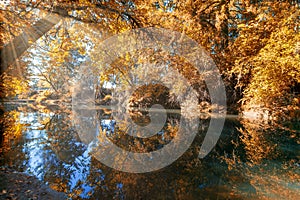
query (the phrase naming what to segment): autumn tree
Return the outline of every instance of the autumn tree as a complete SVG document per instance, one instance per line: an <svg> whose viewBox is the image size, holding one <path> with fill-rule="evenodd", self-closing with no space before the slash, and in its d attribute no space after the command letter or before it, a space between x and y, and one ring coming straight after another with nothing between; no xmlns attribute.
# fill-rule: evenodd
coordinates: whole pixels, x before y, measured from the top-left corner
<svg viewBox="0 0 300 200"><path fill-rule="evenodd" d="M65 92L63 90L69 86L65 84L73 75L74 65L78 65L78 60L81 55L85 54L85 48L87 48L87 38L84 38L84 32L76 32L75 36L68 32L74 23L83 22L87 24L91 23L98 27L102 27L103 30L108 29L112 33L123 27L138 26L138 24L131 16L129 10L133 8L131 4L119 4L113 1L108 2L106 1L58 1L52 2L44 1L34 2L30 1L26 2L11 1L8 5L4 6L1 16L4 20L1 26L1 73L5 72L10 64L15 68L19 68L19 71L27 70L32 72L32 68L39 72L40 77L57 93ZM26 60L33 62L31 69L20 69L20 63L22 54ZM25 80L28 79L23 72L12 75L21 77ZM30 49L28 49L33 43L35 45ZM40 54L40 59L36 58ZM64 17L66 19L61 22ZM75 59L75 62L70 61Z"/></svg>
<svg viewBox="0 0 300 200"><path fill-rule="evenodd" d="M243 108L247 110L252 107L262 106L278 113L284 108L288 106L294 110L299 106L299 47L299 4L296 2L288 2L274 3L262 2L258 8L255 8L256 17L248 22L239 24L240 34L233 47L236 50L233 55L234 61L233 71L236 75L237 83L235 87L243 92Z"/></svg>
<svg viewBox="0 0 300 200"><path fill-rule="evenodd" d="M24 40L27 45L11 59L13 61L25 52L31 44L43 35L44 45L39 46L46 46L47 58L44 62L52 66L47 69L51 73L57 71L65 73L72 62L76 62L73 55L77 52L86 56L86 60L90 59L90 65L97 69L100 57L89 55L89 49L93 49L95 45L115 34L136 28L147 27L159 27L174 30L184 34L198 42L212 57L224 79L228 95L228 104L237 109L237 103L241 98L245 103L254 100L246 105L258 104L271 107L275 101L277 106L297 104L298 82L298 46L297 42L299 32L297 15L299 8L299 1L282 1L278 2L245 0L241 1L234 0L226 1L222 0L216 1L212 0L206 1L179 1L175 0L165 1L99 1L80 0L76 1L60 1L50 2L46 1L21 3L16 2L4 9L5 12L1 13L4 20L1 26L3 33L1 34L2 42L1 53L6 52L10 53L14 51L11 44L18 46L13 40L23 41L25 35L36 35L31 33L39 31L39 35ZM205 88L201 75L196 73L192 66L178 58L168 56L160 59L172 63L172 68L179 70L188 79L190 84L196 89L200 97ZM108 68L102 70L99 75L101 84L104 80L119 78L123 76L124 80L128 79L126 71L133 70L137 61L132 54L130 59L125 56ZM44 79L54 83L51 87L55 90L62 86L56 78L50 78L49 73L43 73ZM145 60L153 58L158 59L153 52L148 55L138 52L136 56L139 56ZM271 81L266 79L274 75L278 78ZM41 23L49 28L42 30ZM54 20L44 20L50 18L49 12ZM287 100L286 94L291 94ZM198 101L210 100L206 98ZM66 23L70 26L61 26ZM61 86L53 86L57 83ZM284 48L281 43L286 44ZM277 66L282 70L273 67ZM62 22L58 22L63 18Z"/></svg>

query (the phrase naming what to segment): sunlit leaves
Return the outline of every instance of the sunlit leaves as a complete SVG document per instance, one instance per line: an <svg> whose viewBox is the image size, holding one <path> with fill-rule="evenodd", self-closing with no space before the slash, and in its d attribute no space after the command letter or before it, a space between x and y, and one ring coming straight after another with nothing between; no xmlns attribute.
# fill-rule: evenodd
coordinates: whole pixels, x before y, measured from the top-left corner
<svg viewBox="0 0 300 200"><path fill-rule="evenodd" d="M0 81L1 80L0 86L1 90L0 94L0 98L12 98L16 96L17 95L23 94L27 92L29 87L27 81L19 77L13 76L6 73L2 73Z"/></svg>
<svg viewBox="0 0 300 200"><path fill-rule="evenodd" d="M129 72L146 61L156 64L159 57L150 52L148 56L139 51L133 60L131 55L124 55L110 66L104 66L100 64L104 56L97 52L90 55L91 50L104 40L114 34L123 32L139 27L160 27L180 32L194 39L208 51L212 56L219 69L224 76L227 88L235 88L239 93L244 95L244 101L252 100L252 104L272 105L276 100L277 105L290 104L292 99L298 99L296 95L292 95L287 91L299 82L299 47L298 43L299 23L297 2L291 1L272 2L268 1L251 1L247 0L239 1L234 0L226 1L217 0L201 1L155 1L100 1L78 0L75 5L73 1L54 1L53 4L46 1L35 3L31 2L26 6L22 4L12 12L1 13L5 19L2 28L7 29L1 36L8 38L22 31L23 22L30 26L34 21L33 16L38 15L43 18L42 11L50 11L66 17L62 23L57 25L48 33L43 42L37 42L36 47L43 47L40 56L44 58L35 67L40 69L40 75L56 93L67 85L69 87L76 69L83 60L93 67L100 78L101 87L104 82L119 79L125 84L130 84L128 76ZM201 79L200 75L195 73L191 66L179 59L175 61L174 57L164 55L163 59L171 62L173 68L179 70L194 88L199 91L205 89L205 85ZM231 95L233 91L228 91L230 98L240 99L240 95ZM27 7L37 8L35 12L30 11L26 13ZM7 31L14 23L17 30ZM18 19L16 15L19 11L22 18ZM39 53L34 52L34 56ZM71 78L68 73L72 74Z"/></svg>
<svg viewBox="0 0 300 200"><path fill-rule="evenodd" d="M9 111L11 112L6 112L2 118L0 120L1 126L3 127L4 131L2 147L1 147L0 151L9 151L13 145L12 144L19 142L22 137L22 131L24 131L25 125L20 122L20 112L16 111Z"/></svg>
<svg viewBox="0 0 300 200"><path fill-rule="evenodd" d="M300 78L300 59L299 54L296 54L296 45L300 38L300 34L293 29L293 27L289 27L288 21L284 21L276 31L272 33L270 38L265 46L251 61L253 77L249 86L245 92L245 97L251 99L252 103L262 104L267 105L275 102L283 105L290 104L289 99L293 96L289 97L290 89L293 85L299 83Z"/></svg>
<svg viewBox="0 0 300 200"><path fill-rule="evenodd" d="M263 2L262 6L256 9L257 16L248 22L243 22L238 25L240 31L240 35L236 40L232 47L234 51L233 57L235 64L232 71L236 74L237 80L236 88L241 88L244 93L243 103L245 110L257 105L265 107L272 110L276 113L280 113L280 109L292 103L292 99L297 98L297 89L291 89L299 84L299 74L300 66L299 53L297 53L297 44L300 38L298 26L299 26L299 11L296 7L288 3L282 3L280 8L266 2Z"/></svg>

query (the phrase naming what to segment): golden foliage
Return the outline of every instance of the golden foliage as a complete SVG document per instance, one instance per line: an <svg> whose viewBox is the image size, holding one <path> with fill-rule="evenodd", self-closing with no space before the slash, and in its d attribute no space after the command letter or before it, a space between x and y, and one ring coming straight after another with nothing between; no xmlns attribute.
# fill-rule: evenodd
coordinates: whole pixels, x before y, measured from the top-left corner
<svg viewBox="0 0 300 200"><path fill-rule="evenodd" d="M237 78L237 83L236 88L241 88L244 94L242 101L245 110L257 105L273 110L278 111L288 105L292 104L294 98L299 98L292 91L292 87L299 84L300 68L300 55L297 49L300 38L299 25L299 11L296 7L286 3L272 5L264 2L262 7L256 10L257 14L256 18L247 23L239 23L240 35L233 46L234 54L233 56L235 64L231 72L235 73ZM267 12L270 8L273 12Z"/></svg>
<svg viewBox="0 0 300 200"><path fill-rule="evenodd" d="M3 116L0 120L0 123L3 128L4 131L3 138L2 148L0 148L0 152L1 151L7 152L11 150L11 146L15 146L16 143L20 142L20 141L22 138L22 131L24 130L25 126L25 124L20 123L20 112L13 110L15 111L5 112Z"/></svg>
<svg viewBox="0 0 300 200"><path fill-rule="evenodd" d="M0 98L9 98L14 97L17 95L19 95L27 92L29 87L27 81L22 78L10 75L6 73L2 73L0 79L0 86L1 90L0 94Z"/></svg>

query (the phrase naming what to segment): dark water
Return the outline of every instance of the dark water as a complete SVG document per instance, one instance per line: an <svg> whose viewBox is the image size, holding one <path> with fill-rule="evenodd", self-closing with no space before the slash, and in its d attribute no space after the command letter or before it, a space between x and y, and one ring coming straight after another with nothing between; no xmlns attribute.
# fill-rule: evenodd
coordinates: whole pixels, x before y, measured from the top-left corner
<svg viewBox="0 0 300 200"><path fill-rule="evenodd" d="M1 149L1 166L28 173L35 176L56 190L64 192L72 199L82 199L86 198L95 199L297 199L300 195L299 130L299 124L295 122L288 123L284 128L275 126L272 122L251 121L233 116L227 118L220 138L217 144L207 156L201 159L198 156L199 150L208 127L210 118L202 117L199 124L198 133L189 149L177 160L170 165L157 171L137 174L118 171L106 166L91 155L93 147L82 140L72 122L72 113L70 108L52 108L28 106L7 106L6 112L1 116L1 124L3 133ZM112 119L110 110L100 109L97 113L99 123L101 128L110 139L119 146L135 152L151 151L163 148L174 138L174 134L181 118L179 114L169 114L165 127L150 140L128 137L125 132L118 131L118 122ZM149 118L134 112L131 117L139 124L149 123ZM120 141L127 140L126 145Z"/></svg>

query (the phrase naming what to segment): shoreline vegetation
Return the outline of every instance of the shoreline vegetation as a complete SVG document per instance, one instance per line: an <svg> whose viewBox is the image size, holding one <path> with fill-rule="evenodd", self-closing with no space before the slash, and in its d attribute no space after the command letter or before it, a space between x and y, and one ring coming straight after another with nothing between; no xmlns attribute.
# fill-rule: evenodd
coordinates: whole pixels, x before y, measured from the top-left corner
<svg viewBox="0 0 300 200"><path fill-rule="evenodd" d="M235 110L234 106L228 106L226 111L223 109L219 109L223 112L218 114L227 113L225 114L229 116L233 115L238 116L249 119L258 120L274 120L278 119L283 120L295 120L300 119L300 109L297 109L297 107L278 108L279 113L274 112L266 107L257 106L249 107L244 110ZM1 101L2 105L9 104L14 105L26 105L33 108L37 109L41 108L54 107L71 108L75 104L72 104L72 99L61 98L53 99L43 98L35 99L29 98L27 99L6 99ZM85 106L86 102L77 105L76 104L77 108L83 107L80 109L116 109L116 104L110 104L110 101L105 101L104 105L103 101L96 99L91 105L89 101L89 106ZM203 115L212 117L218 115L213 108L217 106L212 106L205 102L204 106L198 105L198 111L196 111L199 115L203 116ZM126 108L131 111L148 112L149 110L149 106L142 105L140 107L138 103L134 103ZM180 108L166 108L167 113L179 113L181 112ZM165 109L157 109L156 112L164 112ZM282 117L277 117L282 113Z"/></svg>

